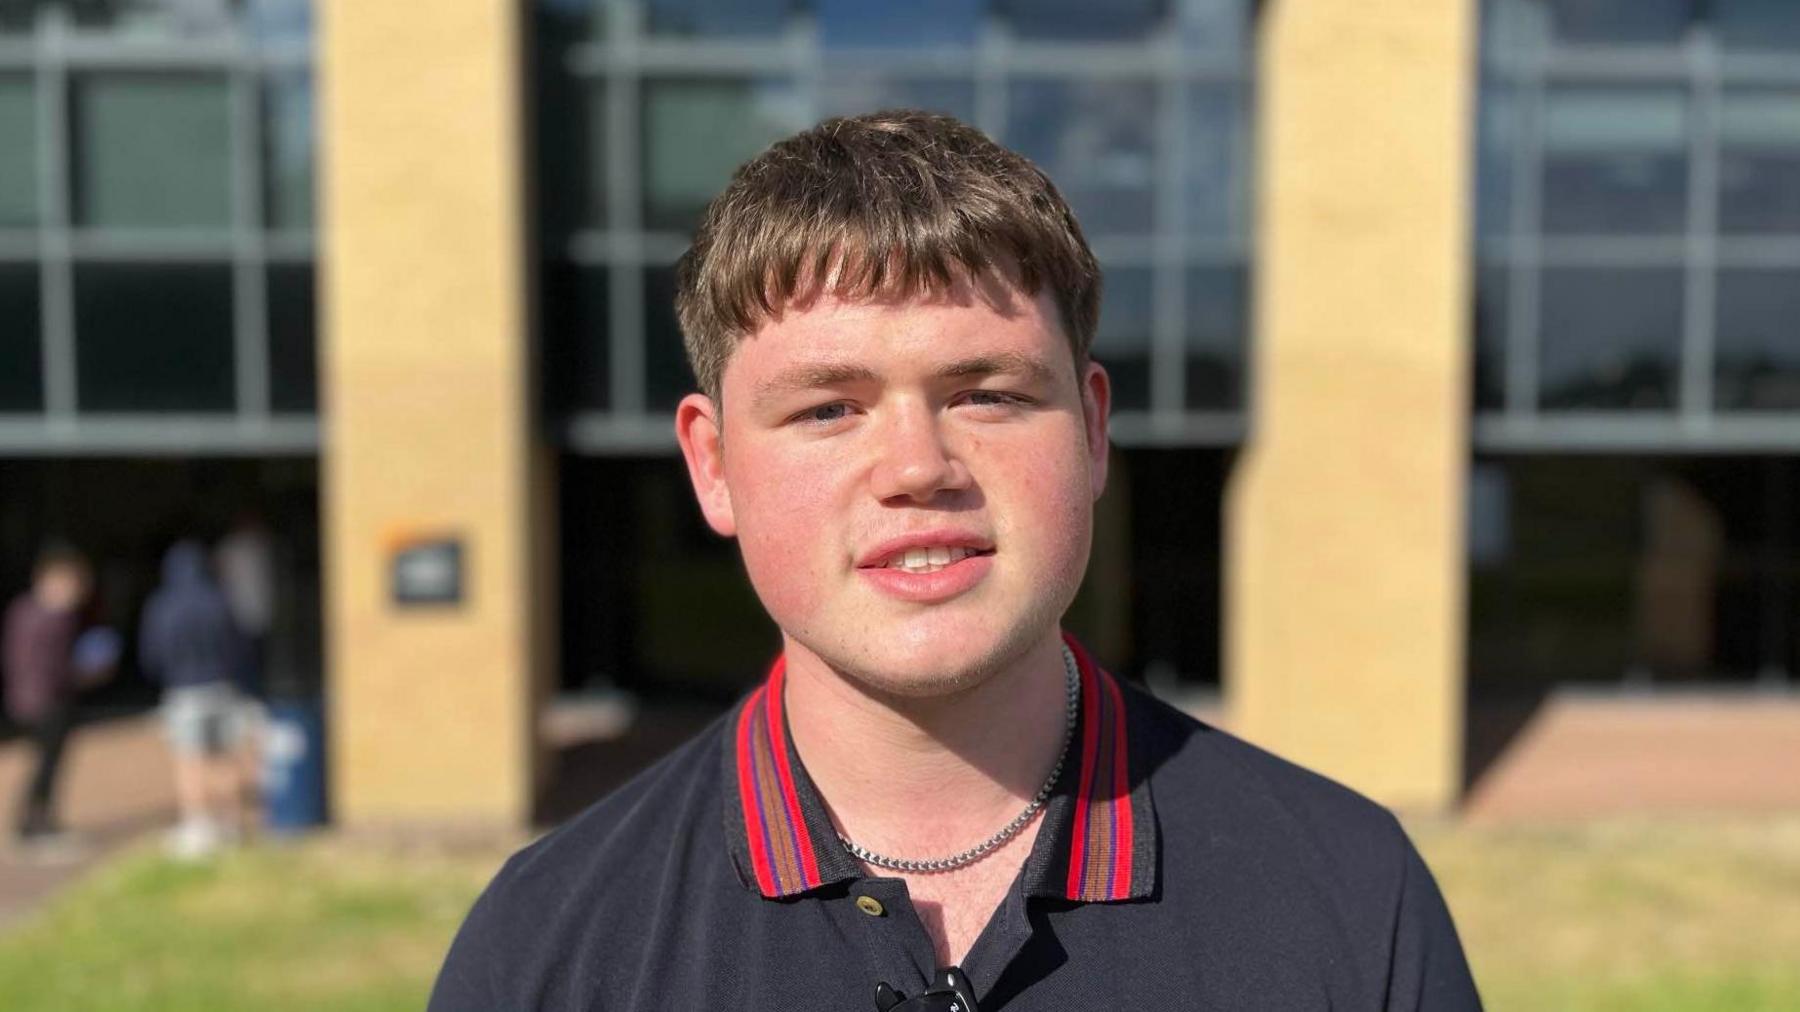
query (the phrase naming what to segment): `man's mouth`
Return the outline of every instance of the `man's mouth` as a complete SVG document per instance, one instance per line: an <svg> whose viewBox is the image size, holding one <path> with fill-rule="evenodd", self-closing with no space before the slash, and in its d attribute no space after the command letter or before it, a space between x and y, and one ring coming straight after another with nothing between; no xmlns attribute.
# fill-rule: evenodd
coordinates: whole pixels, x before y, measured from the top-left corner
<svg viewBox="0 0 1800 1012"><path fill-rule="evenodd" d="M938 572L966 558L994 554L991 549L984 550L958 546L933 545L906 549L892 554L868 567L895 569L911 574L922 574Z"/></svg>

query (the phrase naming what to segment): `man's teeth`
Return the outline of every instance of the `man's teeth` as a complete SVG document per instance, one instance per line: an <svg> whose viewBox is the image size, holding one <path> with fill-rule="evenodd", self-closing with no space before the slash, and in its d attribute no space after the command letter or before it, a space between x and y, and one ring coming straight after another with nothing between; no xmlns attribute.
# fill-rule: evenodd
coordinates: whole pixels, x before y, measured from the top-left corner
<svg viewBox="0 0 1800 1012"><path fill-rule="evenodd" d="M936 572L967 557L978 554L975 550L958 547L933 546L910 549L887 560L886 567L916 574Z"/></svg>

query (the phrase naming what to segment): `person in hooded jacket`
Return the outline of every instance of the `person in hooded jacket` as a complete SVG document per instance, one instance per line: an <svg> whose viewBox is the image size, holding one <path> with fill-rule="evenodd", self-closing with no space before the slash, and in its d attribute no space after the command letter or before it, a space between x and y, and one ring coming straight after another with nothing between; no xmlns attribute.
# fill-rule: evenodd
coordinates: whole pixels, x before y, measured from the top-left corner
<svg viewBox="0 0 1800 1012"><path fill-rule="evenodd" d="M207 554L197 542L184 540L171 547L164 558L162 582L147 603L140 627L139 657L143 670L163 686L163 711L172 758L180 820L169 840L169 850L179 857L201 857L238 837L242 818L242 771L234 756L237 733L238 694L233 680L244 661L245 644L226 599L207 567Z"/></svg>

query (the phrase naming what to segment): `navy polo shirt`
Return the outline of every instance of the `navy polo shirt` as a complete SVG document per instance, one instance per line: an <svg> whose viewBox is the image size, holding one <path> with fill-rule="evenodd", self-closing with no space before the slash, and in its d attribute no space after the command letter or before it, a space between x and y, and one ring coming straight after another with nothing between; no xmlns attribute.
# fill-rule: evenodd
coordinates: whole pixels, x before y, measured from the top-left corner
<svg viewBox="0 0 1800 1012"><path fill-rule="evenodd" d="M1188 717L1096 667L1071 639L1081 676L1080 708L1064 766L1022 871L963 962L981 1011L1084 1009L1480 1009L1479 1001L1448 911L1425 865L1391 814L1354 793ZM512 857L476 903L450 949L429 1004L433 1012L513 1010L872 1010L877 981L912 997L925 990L936 968L932 945L899 878L866 875L838 842L825 808L788 734L783 706L784 665L778 660L763 685L709 729L574 819Z"/></svg>

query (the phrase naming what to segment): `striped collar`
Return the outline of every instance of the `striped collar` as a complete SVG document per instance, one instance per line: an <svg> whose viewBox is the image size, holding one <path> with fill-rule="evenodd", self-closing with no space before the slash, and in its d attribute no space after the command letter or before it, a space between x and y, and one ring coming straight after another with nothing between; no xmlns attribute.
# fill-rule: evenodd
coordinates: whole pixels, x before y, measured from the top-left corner
<svg viewBox="0 0 1800 1012"><path fill-rule="evenodd" d="M1141 899L1154 892L1157 857L1157 832L1145 768L1132 745L1126 692L1112 675L1096 666L1073 637L1063 634L1076 659L1082 681L1079 714L1061 776L1045 806L1042 826L1022 873L1027 895L1083 902L1102 902ZM828 813L790 738L784 707L785 663L778 657L765 680L733 712L723 749L725 826L729 847L741 881L771 900L792 897L864 876L859 864L838 844Z"/></svg>

